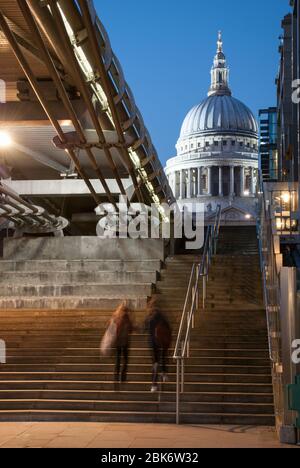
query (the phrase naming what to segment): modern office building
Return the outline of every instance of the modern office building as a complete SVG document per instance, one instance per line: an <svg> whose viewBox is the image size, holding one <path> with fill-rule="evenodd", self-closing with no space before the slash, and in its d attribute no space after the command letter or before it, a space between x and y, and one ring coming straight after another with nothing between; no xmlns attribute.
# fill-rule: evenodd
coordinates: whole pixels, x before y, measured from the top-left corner
<svg viewBox="0 0 300 468"><path fill-rule="evenodd" d="M276 80L277 90L278 136L278 160L279 178L281 182L289 181L293 181L297 180L298 170L296 146L296 136L295 127L296 123L294 119L294 111L292 103L293 83L294 76L293 65L293 19L292 14L287 14L282 21L282 33L281 42L279 48L280 57L279 72Z"/></svg>
<svg viewBox="0 0 300 468"><path fill-rule="evenodd" d="M278 181L278 157L277 134L277 107L271 107L267 109L263 109L259 111L259 123L260 127L259 140L259 160L262 177L264 182L274 181Z"/></svg>

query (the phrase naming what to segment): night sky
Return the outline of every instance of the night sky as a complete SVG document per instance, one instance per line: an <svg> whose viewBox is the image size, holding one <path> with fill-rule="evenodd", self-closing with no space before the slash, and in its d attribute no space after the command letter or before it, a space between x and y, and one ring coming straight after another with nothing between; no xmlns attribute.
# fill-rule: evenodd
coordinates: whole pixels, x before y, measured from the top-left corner
<svg viewBox="0 0 300 468"><path fill-rule="evenodd" d="M290 11L289 0L253 0L249 1L231 0L224 1L218 0L126 0L94 0L98 13L109 34L113 49L120 60L127 80L132 90L163 164L170 157L175 155L175 146L182 122L189 109L206 97L210 81L210 71L216 47L218 29L223 31L224 50L230 70L230 85L234 96L249 106L257 116L259 108L273 106L276 102L275 80L279 64L278 46L281 33L281 19Z"/></svg>

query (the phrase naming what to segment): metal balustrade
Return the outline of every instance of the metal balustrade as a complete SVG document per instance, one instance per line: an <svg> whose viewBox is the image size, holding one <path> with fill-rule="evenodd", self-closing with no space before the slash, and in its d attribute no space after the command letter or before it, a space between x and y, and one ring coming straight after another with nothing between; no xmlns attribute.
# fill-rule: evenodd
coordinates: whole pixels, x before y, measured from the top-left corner
<svg viewBox="0 0 300 468"><path fill-rule="evenodd" d="M185 301L174 354L177 366L176 375L176 423L180 424L180 395L184 393L185 375L185 362L190 356L190 342L192 329L194 328L195 316L199 310L201 301L201 308L204 309L205 307L207 284L211 263L214 255L216 255L221 217L221 206L219 205L217 209L214 225L208 226L205 239L202 261L193 265Z"/></svg>
<svg viewBox="0 0 300 468"><path fill-rule="evenodd" d="M265 303L268 333L269 355L272 365L272 370L275 408L277 424L280 425L283 419L285 403L284 402L283 376L282 369L281 333L280 310L280 305L281 301L280 294L280 279L274 247L271 214L268 210L266 200L262 186L259 196L259 204L260 214L257 226L259 245L260 260L263 283L264 305Z"/></svg>
<svg viewBox="0 0 300 468"><path fill-rule="evenodd" d="M64 228L68 226L69 222L64 218L55 216L49 213L43 208L25 200L9 188L2 183L0 183L0 217L8 221L16 229L26 233L62 233Z"/></svg>

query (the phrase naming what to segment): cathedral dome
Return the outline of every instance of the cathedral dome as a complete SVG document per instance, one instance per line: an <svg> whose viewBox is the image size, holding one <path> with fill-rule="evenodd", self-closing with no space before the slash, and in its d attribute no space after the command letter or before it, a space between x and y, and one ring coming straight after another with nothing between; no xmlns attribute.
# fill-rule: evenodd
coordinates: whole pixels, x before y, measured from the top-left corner
<svg viewBox="0 0 300 468"><path fill-rule="evenodd" d="M183 123L181 130L180 139L184 139L196 135L231 133L257 137L258 129L257 121L249 108L240 101L227 94L220 94L216 93L208 97L200 104L194 107L187 115Z"/></svg>
<svg viewBox="0 0 300 468"><path fill-rule="evenodd" d="M258 136L258 124L251 110L239 100L233 97L229 85L229 69L226 63L226 58L223 51L223 43L221 33L219 33L217 51L211 71L211 85L208 93L208 97L192 109L187 115L184 121L181 129L180 140L195 136L221 134L231 134L257 138Z"/></svg>
<svg viewBox="0 0 300 468"><path fill-rule="evenodd" d="M184 211L187 203L190 199L197 200L194 205L204 207L206 221L210 222L216 211L221 205L222 213L222 222L234 225L255 224L256 217L257 191L259 187L258 178L258 124L251 110L244 104L233 96L229 84L229 70L223 48L222 34L219 32L216 52L211 70L211 82L207 97L198 105L192 108L185 118L181 130L181 134L176 146L177 152L176 156L168 160L165 171L174 194L180 208Z"/></svg>

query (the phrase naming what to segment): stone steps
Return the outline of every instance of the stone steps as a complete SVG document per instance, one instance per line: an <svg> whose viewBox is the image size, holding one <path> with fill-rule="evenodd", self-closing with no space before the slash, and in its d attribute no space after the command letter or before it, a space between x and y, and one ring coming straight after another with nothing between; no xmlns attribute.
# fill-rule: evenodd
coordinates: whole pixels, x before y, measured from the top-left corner
<svg viewBox="0 0 300 468"><path fill-rule="evenodd" d="M115 388L114 381L99 381L95 380L91 381L65 380L50 380L44 379L42 380L0 380L0 390L8 392L33 390L70 391L77 391L75 392L87 391L110 392L118 395L119 393ZM272 394L272 385L268 383L251 383L204 382L191 382L187 381L185 387L187 393L204 394L217 393L222 394L222 398L225 398L227 394L233 393L241 395L250 394L261 395L264 399L266 395ZM141 392L149 394L149 381L129 382L121 386L123 398L131 398L131 392ZM175 383L169 382L164 384L164 393L172 393L174 399L176 386Z"/></svg>
<svg viewBox="0 0 300 468"><path fill-rule="evenodd" d="M113 260L74 260L70 261L64 260L27 260L23 261L3 260L0 261L0 272L27 272L31 271L36 273L52 271L69 272L85 272L89 273L94 272L133 272L148 271L153 272L161 270L162 266L161 260L150 260L144 259L139 261Z"/></svg>
<svg viewBox="0 0 300 468"><path fill-rule="evenodd" d="M176 366L170 349L169 381L163 385L160 393L150 393L151 379L151 357L147 336L141 328L144 321L147 298L154 290L152 284L156 283L160 306L173 325L173 347L175 343L192 265L200 256L189 255L167 258L164 267L160 261L147 262L101 261L48 261L0 262L0 285L12 294L19 289L34 286L27 297L0 297L0 333L7 341L7 364L0 366L0 421L71 421L144 422L175 423ZM181 422L192 424L274 425L274 420L271 369L269 358L265 311L262 305L258 256L247 253L247 241L250 252L255 243L249 242L248 234L237 241L244 255L231 255L226 233L220 244L225 253L214 258L208 285L208 299L204 310L199 310L190 342L191 358L186 362L185 392L181 397ZM112 311L124 296L129 297L132 292L131 307L135 308L134 316L137 327L132 337L127 383L116 389L113 381L114 367L113 358L99 356L99 344ZM71 293L60 297L44 294L51 285L51 278L56 278L58 295L71 285ZM38 291L39 297L29 296ZM90 287L91 296L85 292Z"/></svg>
<svg viewBox="0 0 300 468"><path fill-rule="evenodd" d="M25 349L9 347L7 355L8 358L22 358L27 359L41 357L39 358L50 357L64 357L65 359L74 358L87 358L91 359L96 357L99 363L99 347L81 348L71 348L67 347L50 349L46 348L29 348ZM190 359L192 362L201 358L218 359L234 359L238 355L240 359L269 359L268 351L264 348L249 349L235 348L228 347L223 349L222 347L214 349L212 348L203 349L198 349L194 347ZM138 359L147 359L150 355L149 347L144 348L140 347L139 348L131 347L131 360ZM109 360L111 363L111 358L102 357L101 360Z"/></svg>
<svg viewBox="0 0 300 468"><path fill-rule="evenodd" d="M110 382L112 379L112 375L109 375L105 372L77 372L67 371L52 371L6 372L5 369L0 374L0 380L14 380L18 381L31 380L58 380L67 381L71 380L88 381L106 381ZM214 368L215 374L211 368L211 372L190 374L187 375L187 382L216 383L222 383L222 382L238 384L240 382L251 384L271 384L272 381L269 369L267 373L263 374L258 373L254 374L247 373L247 369L236 369L237 373L230 373L235 370L226 369L226 372L219 372ZM151 381L151 368L148 372L128 373L128 380L131 382L148 382L148 388ZM175 384L177 375L170 373L170 382Z"/></svg>
<svg viewBox="0 0 300 468"><path fill-rule="evenodd" d="M114 368L113 364L103 364L99 358L100 363L92 364L94 363L71 363L67 362L51 364L43 363L25 363L2 364L2 372L5 373L49 373L67 372L72 373L88 373L98 372L100 365L103 372L113 378ZM215 364L209 363L207 364L200 364L196 365L186 364L186 371L190 374L205 374L209 372L217 374L221 373L225 375L230 374L266 375L270 370L270 365L252 365L248 364L236 365L225 363L227 364ZM144 362L140 364L130 364L128 370L131 375L136 374L140 374L144 372L147 363ZM176 365L174 364L169 365L169 370L175 374L176 369ZM151 371L151 366L148 365Z"/></svg>
<svg viewBox="0 0 300 468"><path fill-rule="evenodd" d="M1 411L0 416L0 421L4 422L8 421L12 421L16 422L21 421L43 421L47 422L51 421L60 422L71 421L75 422L79 421L84 422L109 422L146 423L175 424L175 417L174 413L163 413L160 411L152 413L142 412L138 412L100 411L63 411L21 410L19 411ZM220 413L214 414L192 413L181 413L181 422L185 424L211 424L234 425L255 425L270 426L274 425L274 416L266 414L228 414Z"/></svg>
<svg viewBox="0 0 300 468"><path fill-rule="evenodd" d="M163 265L160 259L135 261L115 260L55 260L8 260L0 261L0 310L15 309L45 310L70 309L74 310L79 309L114 310L124 299L129 300L130 308L145 310L148 298L152 295L156 281Z"/></svg>
<svg viewBox="0 0 300 468"><path fill-rule="evenodd" d="M125 286L133 283L137 285L142 284L155 284L158 278L158 271L141 271L137 272L121 271L103 271L93 272L83 271L73 272L59 271L51 270L53 271L37 272L28 271L16 272L12 271L0 272L0 288L2 285L19 286L38 286L36 285L46 286L56 284L65 285L88 284L110 285L114 284L117 285L121 284Z"/></svg>
<svg viewBox="0 0 300 468"><path fill-rule="evenodd" d="M84 345L94 348L98 346L103 336L104 332L99 332L99 334L92 337L83 333L75 339L74 337L67 338L64 336L59 337L55 336L53 338L46 335L44 336L38 336L34 340L30 335L26 336L22 335L13 338L4 334L2 339L6 339L8 348L15 347L18 343L26 345L33 348L38 346L43 347L43 343L49 347L57 347L64 346L76 348L76 347ZM192 345L202 346L206 343L213 344L231 344L246 345L263 345L267 344L267 341L263 335L257 336L257 334L241 336L239 332L234 335L229 335L223 332L223 334L209 333L196 337L192 337L190 341ZM131 341L132 345L143 345L147 346L148 342L147 338L142 335L133 337Z"/></svg>
<svg viewBox="0 0 300 468"><path fill-rule="evenodd" d="M270 363L267 355L265 358L251 357L238 358L234 357L226 357L190 357L188 362L190 367L194 365L200 365L239 366L247 365L248 366L263 366L266 368L270 368ZM8 356L6 360L7 365L25 365L29 366L52 365L56 365L59 360L60 355L46 356L25 356L20 351L20 355ZM65 365L83 365L88 366L99 365L99 353L95 353L94 356L89 355L83 356L72 356L62 355L61 358L64 362ZM131 367L140 366L151 365L152 361L149 350L149 356L136 356L131 353L130 360ZM113 365L111 362L111 358L105 358L101 357L101 365L103 366L107 365L110 370Z"/></svg>
<svg viewBox="0 0 300 468"><path fill-rule="evenodd" d="M139 412L143 406L143 412L150 413L158 412L162 413L175 413L175 402L161 401L128 401L118 400L114 401L96 400L77 400L39 399L21 400L17 399L13 401L9 400L0 400L0 412L9 406L10 410L29 410L72 411L108 411L113 412L117 404L119 413L126 412ZM250 415L260 413L273 415L273 405L265 402L261 404L257 403L215 402L204 402L198 401L196 402L182 403L182 411L189 413L202 413L209 414L213 413L232 414L238 414L240 413ZM260 409L264 411L257 411Z"/></svg>
<svg viewBox="0 0 300 468"><path fill-rule="evenodd" d="M152 295L153 291L153 283L145 284L138 283L134 284L130 283L126 284L110 284L110 285L98 283L73 283L71 284L61 284L49 285L41 284L37 285L33 284L24 285L20 284L0 284L0 297L26 297L30 298L35 297L48 297L59 298L63 296L82 297L96 297L106 299L134 299L140 297L148 297Z"/></svg>
<svg viewBox="0 0 300 468"><path fill-rule="evenodd" d="M95 297L82 295L83 296L57 296L59 297L48 296L36 297L32 296L24 297L16 296L0 297L0 310L14 309L25 310L61 310L68 309L79 310L83 309L100 310L106 310L110 309L112 311L116 309L124 299L124 295L130 308L134 310L138 310L145 309L147 305L148 296L143 297L139 295L135 298L129 298L124 292L124 285L122 295L117 295L113 298L99 298L99 294Z"/></svg>
<svg viewBox="0 0 300 468"><path fill-rule="evenodd" d="M133 391L129 392L113 391L77 390L58 390L36 389L30 390L13 390L15 391L0 390L0 401L12 399L21 400L50 400L101 401L133 401L138 402L145 401L158 402L158 395L145 391ZM183 403L222 403L256 403L258 400L260 403L273 404L273 397L272 393L238 393L208 392L187 392L180 397ZM161 400L168 402L176 402L176 397L175 393L164 390L160 396Z"/></svg>

